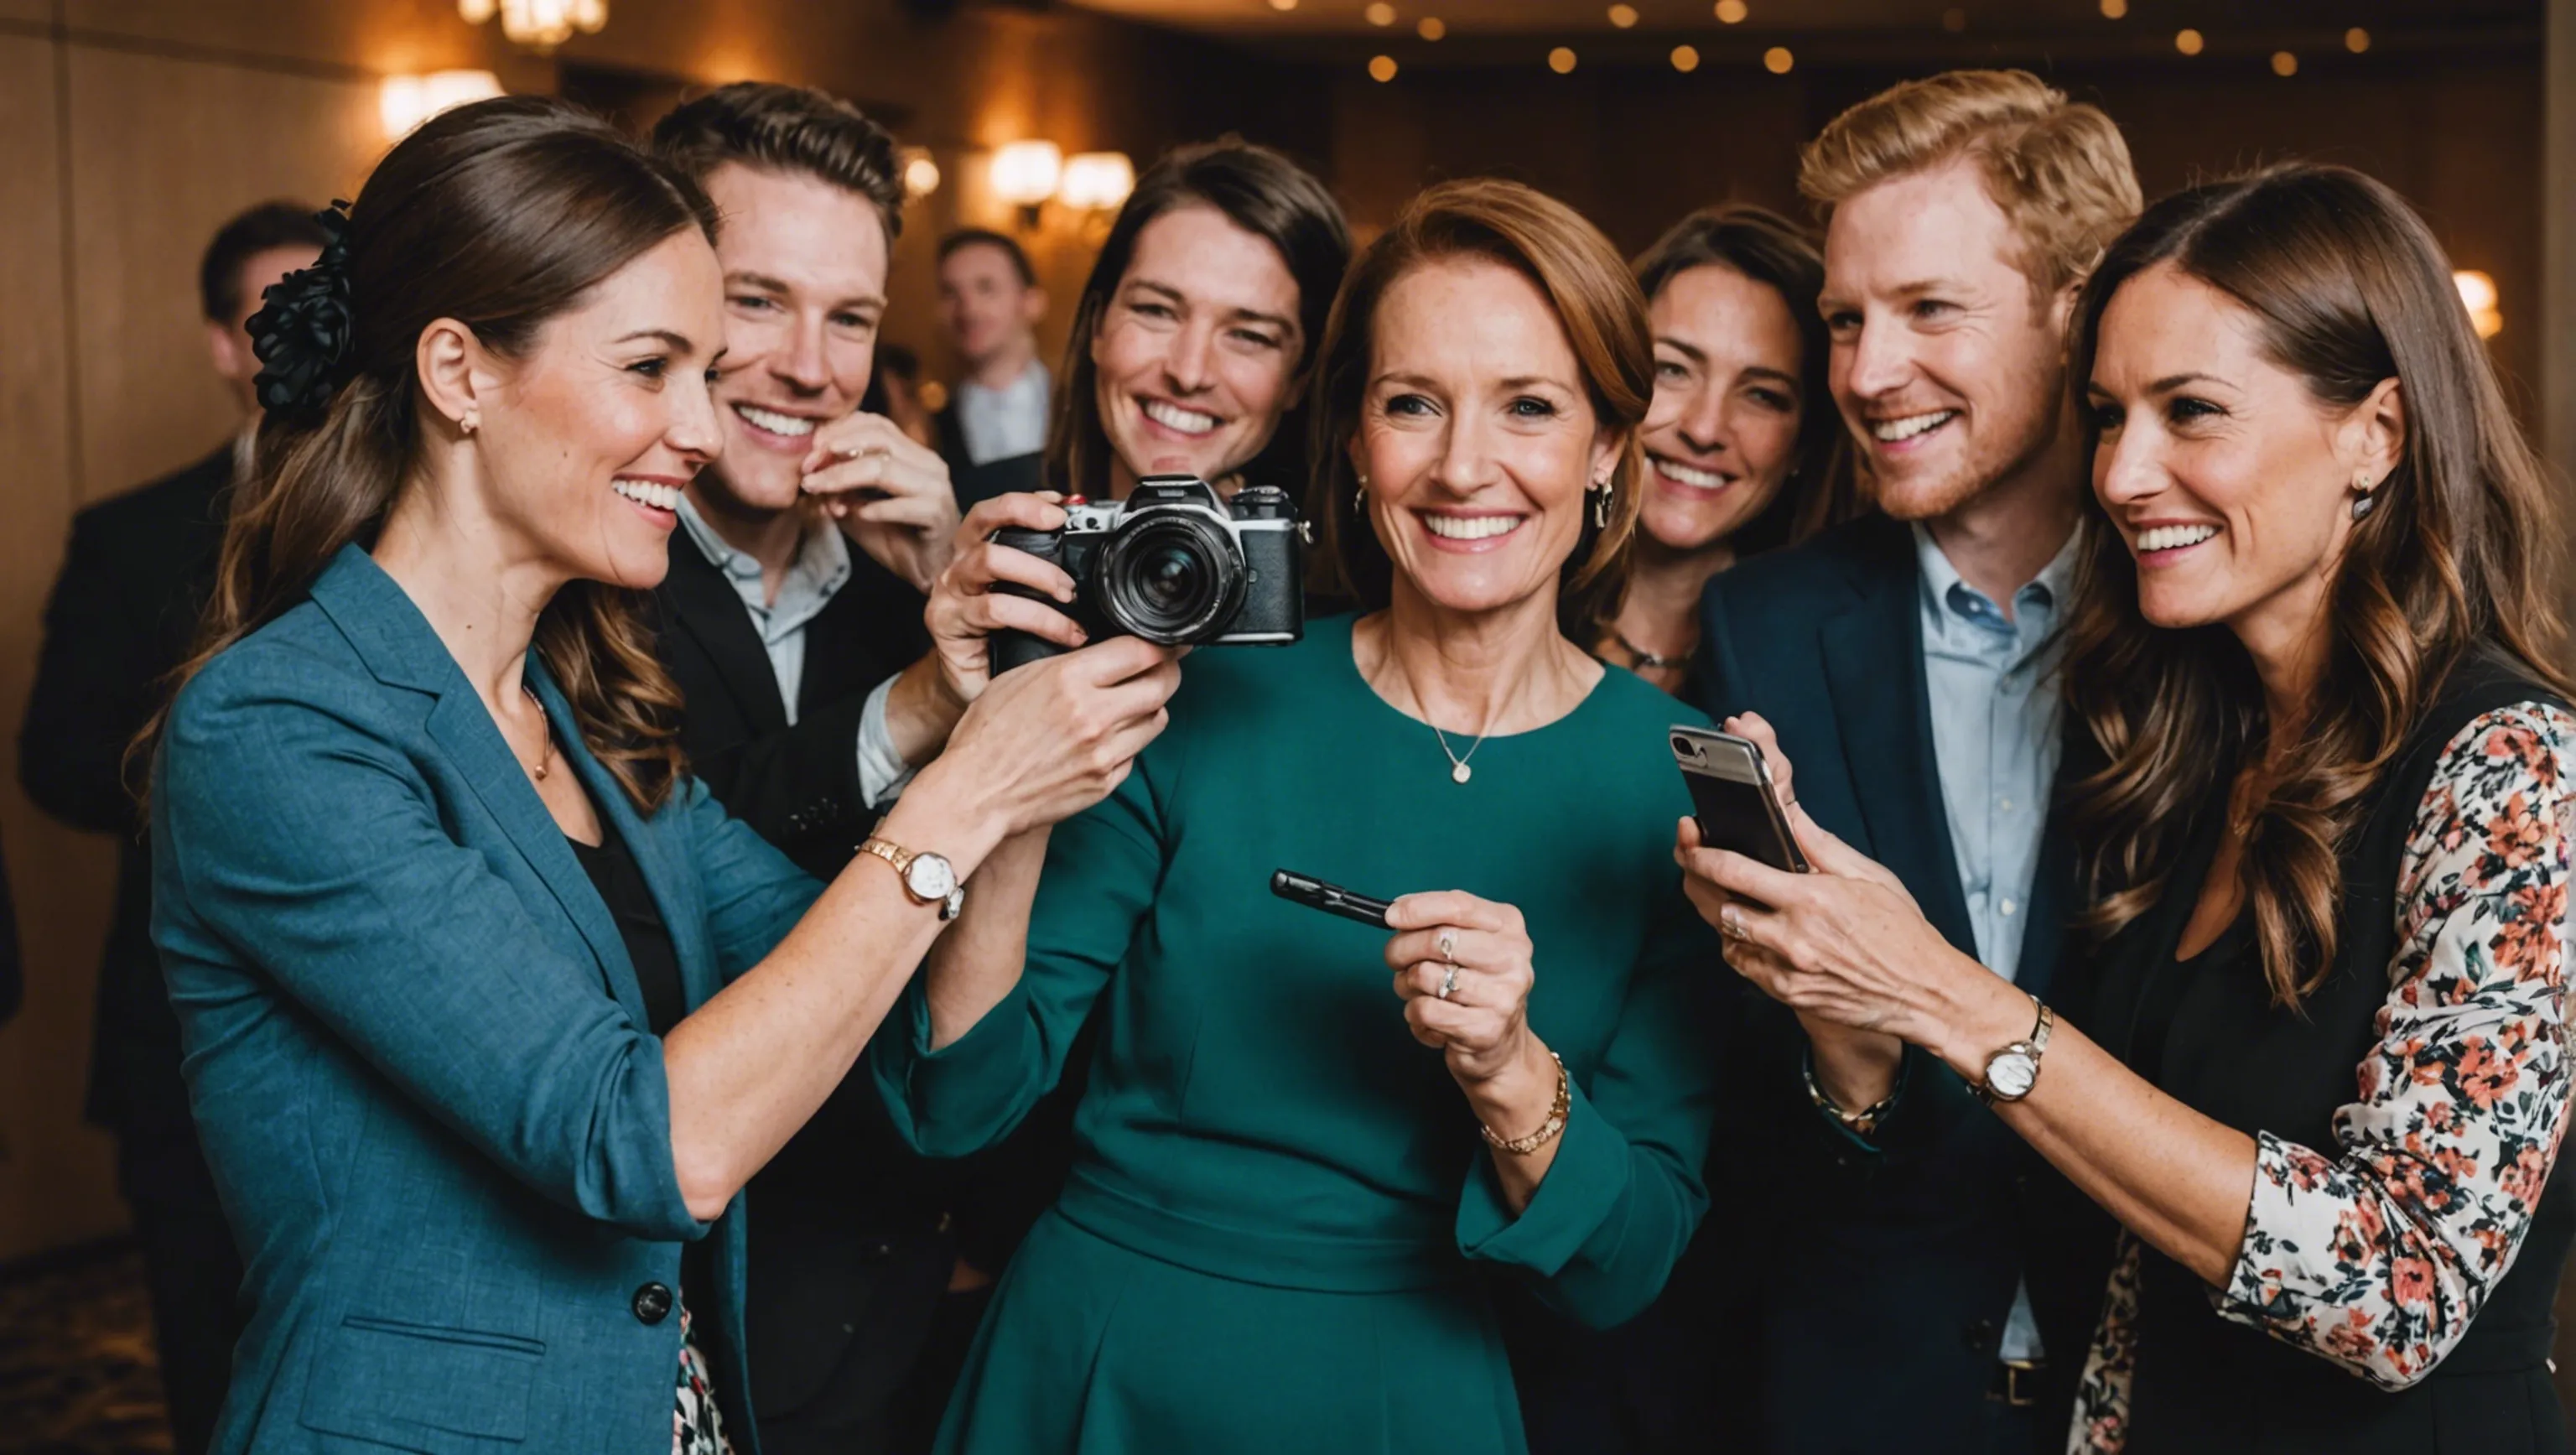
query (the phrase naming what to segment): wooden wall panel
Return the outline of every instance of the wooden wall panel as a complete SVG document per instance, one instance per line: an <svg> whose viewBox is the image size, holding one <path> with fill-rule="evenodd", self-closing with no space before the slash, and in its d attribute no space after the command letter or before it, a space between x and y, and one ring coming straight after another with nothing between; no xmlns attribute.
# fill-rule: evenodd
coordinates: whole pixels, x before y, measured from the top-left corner
<svg viewBox="0 0 2576 1455"><path fill-rule="evenodd" d="M99 499L199 457L234 428L233 408L209 369L195 290L196 267L206 241L223 220L252 202L281 195L319 205L353 191L383 147L375 86L75 45L69 67L76 308L83 334L80 374L85 494Z"/></svg>
<svg viewBox="0 0 2576 1455"><path fill-rule="evenodd" d="M0 825L27 973L26 1001L18 1017L0 1032L0 1258L103 1235L122 1225L125 1213L113 1194L109 1141L77 1120L86 1067L95 961L104 938L114 851L104 839L73 833L40 815L19 791L13 751L0 781ZM0 175L0 290L0 441L6 441L8 468L0 473L0 502L13 526L0 534L0 720L13 747L38 648L40 615L78 494L72 475L71 382L67 362L56 47L45 41L0 34L0 141L12 158Z"/></svg>

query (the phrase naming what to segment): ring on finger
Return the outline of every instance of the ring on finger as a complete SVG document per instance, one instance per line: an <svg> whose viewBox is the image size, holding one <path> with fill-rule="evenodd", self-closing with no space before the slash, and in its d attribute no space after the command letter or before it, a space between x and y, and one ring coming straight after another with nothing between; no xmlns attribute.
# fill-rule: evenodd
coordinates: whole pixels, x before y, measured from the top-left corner
<svg viewBox="0 0 2576 1455"><path fill-rule="evenodd" d="M1446 973L1437 993L1439 998L1445 1001L1449 999L1457 987L1460 967L1453 961L1447 963Z"/></svg>
<svg viewBox="0 0 2576 1455"><path fill-rule="evenodd" d="M1444 930L1437 939L1437 947L1444 963L1455 965L1455 952L1456 936L1454 930Z"/></svg>
<svg viewBox="0 0 2576 1455"><path fill-rule="evenodd" d="M1748 931L1740 909L1732 904L1728 904L1720 911L1720 927L1723 934L1739 941L1748 938Z"/></svg>

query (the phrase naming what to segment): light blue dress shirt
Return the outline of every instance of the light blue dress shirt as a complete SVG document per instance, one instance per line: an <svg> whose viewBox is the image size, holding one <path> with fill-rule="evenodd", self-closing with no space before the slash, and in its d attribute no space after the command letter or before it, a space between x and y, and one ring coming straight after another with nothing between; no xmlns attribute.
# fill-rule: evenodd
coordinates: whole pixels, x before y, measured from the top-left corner
<svg viewBox="0 0 2576 1455"><path fill-rule="evenodd" d="M806 628L854 574L847 541L837 529L818 526L807 531L773 601L767 593L759 560L725 542L684 495L676 513L690 536L733 585L768 656L789 726L796 724L804 663ZM861 793L871 807L885 805L910 780L913 770L894 749L887 721L887 704L893 677L874 687L863 706L855 747Z"/></svg>
<svg viewBox="0 0 2576 1455"><path fill-rule="evenodd" d="M1051 375L1043 364L1034 360L1010 383L999 389L989 389L969 379L960 383L956 391L959 424L969 459L976 464L1033 453L1044 448L1049 418Z"/></svg>
<svg viewBox="0 0 2576 1455"><path fill-rule="evenodd" d="M2015 979L2050 795L2061 756L2061 696L2055 681L2080 532L2073 534L2036 578L2014 593L2010 619L1992 599L1965 582L1921 522L1913 526L1919 561L1921 626L1933 743L1954 855L1981 963L2008 980ZM1999 1352L2005 1360L2037 1359L2042 1349L2025 1287L2018 1290Z"/></svg>

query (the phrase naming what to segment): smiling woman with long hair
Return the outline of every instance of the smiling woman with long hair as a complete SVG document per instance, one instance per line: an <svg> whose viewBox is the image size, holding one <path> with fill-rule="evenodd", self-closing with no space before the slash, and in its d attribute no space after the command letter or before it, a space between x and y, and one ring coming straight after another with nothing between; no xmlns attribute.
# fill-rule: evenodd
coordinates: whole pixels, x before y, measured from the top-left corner
<svg viewBox="0 0 2576 1455"><path fill-rule="evenodd" d="M712 1455L749 1426L741 1346L742 1186L840 1081L994 843L1094 802L1156 730L1177 672L1164 652L1127 641L1068 655L987 690L850 869L820 886L720 809L680 761L675 694L636 625L637 592L662 578L679 490L719 447L707 375L723 339L714 211L696 187L595 120L554 102L509 98L445 113L382 160L316 266L280 284L254 326L265 368L260 479L231 519L205 642L156 735L153 916L208 1161L247 1264L247 1324L215 1444L224 1451L516 1448Z"/></svg>
<svg viewBox="0 0 2576 1455"><path fill-rule="evenodd" d="M2068 701L2098 757L2069 805L2090 877L2092 951L2060 970L2049 1008L1945 947L1883 870L1801 820L1820 874L1793 879L1684 841L1697 898L1737 942L1730 958L1768 992L1827 1019L1904 1038L1928 1056L1881 1135L1934 1111L1923 1077L1956 1074L2063 1177L2037 1182L2030 1281L2072 1450L2231 1452L2559 1451L2568 1446L2548 1367L2558 1273L2576 1229L2576 1192L2551 1177L2568 1110L2567 916L2576 732L2557 655L2548 492L2425 224L2387 187L2343 168L2292 165L2166 198L2108 250L2079 307L2074 360L2088 387L2096 509L2069 643Z"/></svg>

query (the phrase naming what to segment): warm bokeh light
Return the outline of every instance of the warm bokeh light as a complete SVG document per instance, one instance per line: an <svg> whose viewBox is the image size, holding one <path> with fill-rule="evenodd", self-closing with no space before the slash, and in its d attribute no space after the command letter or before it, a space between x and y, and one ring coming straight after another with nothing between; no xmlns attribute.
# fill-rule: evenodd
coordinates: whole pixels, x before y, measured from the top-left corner
<svg viewBox="0 0 2576 1455"><path fill-rule="evenodd" d="M1364 12L1365 17L1370 24L1380 27L1392 26L1398 17L1394 6L1381 0L1376 0L1376 3L1369 4Z"/></svg>
<svg viewBox="0 0 2576 1455"><path fill-rule="evenodd" d="M1425 17L1417 23L1417 32L1421 39L1434 42L1444 39L1446 32L1445 22L1435 17Z"/></svg>
<svg viewBox="0 0 2576 1455"><path fill-rule="evenodd" d="M1671 65L1679 72L1688 73L1696 70L1700 63L1701 57L1696 48L1688 44L1683 44L1675 47L1670 56Z"/></svg>
<svg viewBox="0 0 2576 1455"><path fill-rule="evenodd" d="M1271 7L1275 10L1283 12L1295 10L1299 0L1269 0Z"/></svg>
<svg viewBox="0 0 2576 1455"><path fill-rule="evenodd" d="M2278 76L2286 77L2294 76L2298 69L2298 61L2296 55L2287 51L2276 51L2270 59L2271 70Z"/></svg>
<svg viewBox="0 0 2576 1455"><path fill-rule="evenodd" d="M1383 83L1392 81L1398 73L1398 63L1390 56L1381 54L1373 57L1368 64L1368 72L1373 80Z"/></svg>
<svg viewBox="0 0 2576 1455"><path fill-rule="evenodd" d="M1066 206L1104 212L1121 206L1135 187L1135 170L1131 159L1124 152L1104 151L1077 154L1065 161L1056 195Z"/></svg>
<svg viewBox="0 0 2576 1455"><path fill-rule="evenodd" d="M1571 47L1559 46L1550 51L1547 58L1547 63L1550 69L1559 75L1571 73L1577 66L1577 55Z"/></svg>
<svg viewBox="0 0 2576 1455"><path fill-rule="evenodd" d="M1607 13L1610 22L1615 28L1625 29L1635 27L1639 18L1638 13L1633 6L1623 3L1610 6Z"/></svg>
<svg viewBox="0 0 2576 1455"><path fill-rule="evenodd" d="M2479 337L2492 338L2502 331L2503 321L2500 309L2500 293L2490 274L2480 270L2458 270L2453 276L2456 289Z"/></svg>
<svg viewBox="0 0 2576 1455"><path fill-rule="evenodd" d="M1763 64L1768 71L1776 75L1784 75L1790 72L1794 65L1794 57L1789 48L1776 46L1766 50L1763 59Z"/></svg>
<svg viewBox="0 0 2576 1455"><path fill-rule="evenodd" d="M2354 27L2346 31L2343 44L2350 53L2358 54L2366 52L2371 44L2371 35L2365 28Z"/></svg>
<svg viewBox="0 0 2576 1455"><path fill-rule="evenodd" d="M379 99L380 120L388 140L400 140L423 122L451 108L505 94L497 75L485 70L445 70L422 75L391 75L380 82Z"/></svg>
<svg viewBox="0 0 2576 1455"><path fill-rule="evenodd" d="M2110 19L2122 19L2128 14L2128 0L2100 0L2100 11L2103 16Z"/></svg>
<svg viewBox="0 0 2576 1455"><path fill-rule="evenodd" d="M1717 0L1714 10L1715 18L1723 24L1739 24L1748 18L1749 10L1746 0Z"/></svg>
<svg viewBox="0 0 2576 1455"><path fill-rule="evenodd" d="M2175 38L2175 47L2182 55L2195 56L2201 54L2206 41L2199 30L2187 28L2178 32Z"/></svg>
<svg viewBox="0 0 2576 1455"><path fill-rule="evenodd" d="M989 176L994 193L1005 202L1033 208L1055 194L1062 174L1063 161L1060 148L1051 141L1033 140L1005 144L994 153Z"/></svg>
<svg viewBox="0 0 2576 1455"><path fill-rule="evenodd" d="M928 196L936 191L942 179L941 171L928 149L923 147L914 147L903 150L902 180L907 197L914 199Z"/></svg>

